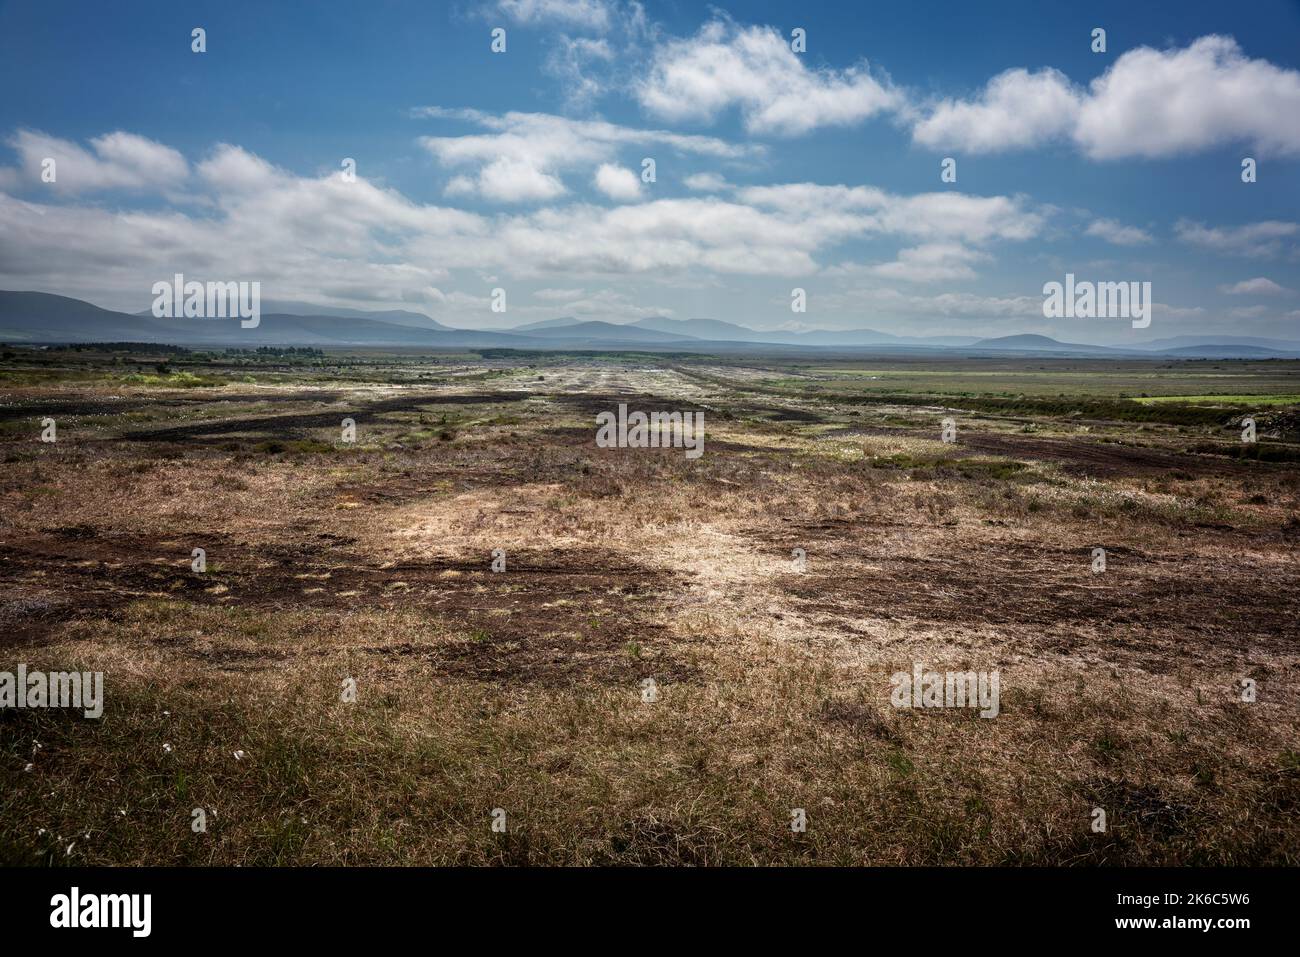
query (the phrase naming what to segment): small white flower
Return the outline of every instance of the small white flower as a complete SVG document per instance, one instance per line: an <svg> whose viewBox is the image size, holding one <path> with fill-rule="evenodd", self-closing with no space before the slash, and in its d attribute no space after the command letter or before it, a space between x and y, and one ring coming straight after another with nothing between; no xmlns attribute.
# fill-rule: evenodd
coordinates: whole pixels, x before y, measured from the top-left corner
<svg viewBox="0 0 1300 957"><path fill-rule="evenodd" d="M164 743L163 747L164 753L171 753L173 747L168 743Z"/></svg>
<svg viewBox="0 0 1300 957"><path fill-rule="evenodd" d="M242 760L247 754L242 750L237 750L233 752L234 758L238 761Z"/></svg>

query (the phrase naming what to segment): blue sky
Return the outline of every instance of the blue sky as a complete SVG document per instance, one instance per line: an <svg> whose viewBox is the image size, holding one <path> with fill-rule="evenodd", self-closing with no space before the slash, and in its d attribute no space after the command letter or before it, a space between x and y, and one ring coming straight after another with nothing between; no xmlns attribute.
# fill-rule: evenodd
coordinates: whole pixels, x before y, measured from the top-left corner
<svg viewBox="0 0 1300 957"><path fill-rule="evenodd" d="M1070 341L1112 342L1201 333L1300 337L1300 3L1004 4L987 11L966 3L748 3L729 6L599 0L489 0L463 3L0 3L0 251L0 288L46 290L132 310L148 307L152 283L179 271L199 280L260 280L264 297L366 308L412 307L450 325L491 329L565 315L622 322L650 315L720 318L762 328L873 328L904 334L1049 333ZM1098 281L1150 280L1157 309L1148 330L1113 320L1044 320L1042 286L1069 273ZM1242 158L1257 160L1258 182L1241 182ZM1090 50L1092 28L1106 29L1106 53ZM793 288L807 290L807 312L791 312ZM490 311L492 289L506 289L506 313ZM807 52L789 50L792 29L806 30ZM956 159L957 182L941 182L940 162ZM506 52L491 52L491 29L506 29ZM192 28L206 30L207 52L191 51ZM344 157L356 160L355 182L340 174ZM644 158L655 160L655 182L641 179ZM47 158L57 163L53 184L40 178Z"/></svg>

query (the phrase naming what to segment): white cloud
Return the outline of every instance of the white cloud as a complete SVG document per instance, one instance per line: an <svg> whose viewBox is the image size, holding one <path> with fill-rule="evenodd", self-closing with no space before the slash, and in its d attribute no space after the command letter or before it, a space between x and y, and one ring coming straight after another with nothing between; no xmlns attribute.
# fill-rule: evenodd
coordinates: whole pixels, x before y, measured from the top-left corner
<svg viewBox="0 0 1300 957"><path fill-rule="evenodd" d="M1232 37L1204 36L1183 50L1159 51L1144 46L1127 52L1101 77L1092 82L1090 95L1081 108L1075 138L1089 156L1100 159L1136 156L1151 157L1181 155L1231 143L1243 143L1266 154L1300 154L1300 71L1282 69L1263 60L1248 59Z"/></svg>
<svg viewBox="0 0 1300 957"><path fill-rule="evenodd" d="M1105 218L1092 221L1085 230L1085 235L1099 238L1116 245L1127 246L1133 246L1153 243L1153 237L1146 231L1137 227L1125 225L1114 220Z"/></svg>
<svg viewBox="0 0 1300 957"><path fill-rule="evenodd" d="M193 168L190 212L148 204L114 207L24 201L0 193L0 235L24 237L22 243L7 244L0 266L0 287L40 288L143 307L152 283L179 270L206 279L262 281L266 297L370 305L391 301L424 304L439 317L452 320L481 304L486 273L506 280L611 275L689 282L694 275L801 276L818 272L818 258L846 239L865 236L898 237L919 247L899 258L917 269L974 260L973 253L938 254L923 247L931 243L975 243L1035 235L1039 219L1017 200L946 193L904 197L871 188L801 184L747 189L736 199L703 196L610 207L581 203L517 214L482 215L443 206L422 205L360 177L350 184L336 172L300 177L234 145L221 144ZM601 304L600 298L583 295L575 298Z"/></svg>
<svg viewBox="0 0 1300 957"><path fill-rule="evenodd" d="M606 82L600 74L592 69L594 65L609 65L615 58L615 51L605 38L594 39L583 37L572 38L565 34L555 38L544 64L546 72L559 79L563 88L566 102L570 109L585 109L606 90Z"/></svg>
<svg viewBox="0 0 1300 957"><path fill-rule="evenodd" d="M490 132L460 136L420 137L419 143L448 167L475 167L472 175L462 174L447 184L453 195L476 193L503 203L551 199L566 192L560 174L569 170L594 169L615 159L620 151L639 146L647 151L666 148L679 153L728 160L758 155L761 149L745 145L734 145L714 137L678 134L660 130L643 130L600 121L574 120L549 114L509 113L499 116L472 110L451 110L428 106L415 111L418 116L468 121Z"/></svg>
<svg viewBox="0 0 1300 957"><path fill-rule="evenodd" d="M512 158L499 158L480 169L475 186L477 192L489 199L502 202L541 201L553 199L565 193L565 188L557 177L523 160ZM457 177L459 183L467 182L464 177Z"/></svg>
<svg viewBox="0 0 1300 957"><path fill-rule="evenodd" d="M437 283L448 275L431 249L488 244L488 223L458 210L414 205L393 191L379 189L361 178L350 184L334 173L317 178L296 177L234 146L222 145L197 167L195 205L204 215L188 214L173 208L115 208L27 202L0 193L0 234L25 236L0 262L0 287L15 288L16 283L142 307L153 282L179 270L215 280L261 280L267 285L268 298L343 301L359 298L358 305L386 301L430 302L438 300Z"/></svg>
<svg viewBox="0 0 1300 957"><path fill-rule="evenodd" d="M1210 34L1183 48L1164 51L1141 47L1126 52L1085 90L1075 87L1060 71L1014 69L995 76L972 100L941 100L913 127L914 141L930 148L958 148L971 152L991 152L1032 147L1054 140L1070 140L1091 159L1180 156L1230 144L1242 144L1265 155L1300 155L1300 71L1275 66L1265 60L1247 58L1233 38Z"/></svg>
<svg viewBox="0 0 1300 957"><path fill-rule="evenodd" d="M969 293L943 293L935 295L917 295L878 285L853 287L845 290L818 294L818 304L829 309L888 316L900 316L929 319L938 318L966 320L978 320L1042 318L1042 296L992 296Z"/></svg>
<svg viewBox="0 0 1300 957"><path fill-rule="evenodd" d="M918 144L932 148L954 145L969 153L984 153L1030 147L1065 134L1073 127L1079 108L1079 93L1064 74L1051 68L1032 73L1024 69L1010 69L992 79L977 98L967 101L947 99L940 102L913 128L913 138Z"/></svg>
<svg viewBox="0 0 1300 957"><path fill-rule="evenodd" d="M209 185L223 192L246 194L270 189L289 181L290 177L258 157L230 144L219 144L209 158L201 162L197 168L198 175Z"/></svg>
<svg viewBox="0 0 1300 957"><path fill-rule="evenodd" d="M1219 286L1221 292L1231 295L1283 295L1291 291L1266 277L1257 277L1228 285Z"/></svg>
<svg viewBox="0 0 1300 957"><path fill-rule="evenodd" d="M895 261L872 267L871 272L879 277L922 283L926 282L962 280L976 278L970 263L989 258L987 254L983 254L956 243L931 243L900 250Z"/></svg>
<svg viewBox="0 0 1300 957"><path fill-rule="evenodd" d="M600 0L499 0L489 8L514 23L527 26L554 24L600 31L608 29L612 18L610 3Z"/></svg>
<svg viewBox="0 0 1300 957"><path fill-rule="evenodd" d="M674 310L661 306L647 306L632 301L624 294L615 290L601 289L566 302L562 307L566 314L581 318L596 318L608 321L631 321L652 316L674 316Z"/></svg>
<svg viewBox="0 0 1300 957"><path fill-rule="evenodd" d="M119 131L92 139L90 151L75 143L31 130L19 130L6 141L18 153L19 165L6 176L11 183L23 181L44 186L61 193L78 193L110 189L165 191L178 185L189 176L189 167L182 155L175 150L143 137ZM55 160L55 182L47 184L42 181L43 162L47 157Z"/></svg>
<svg viewBox="0 0 1300 957"><path fill-rule="evenodd" d="M881 213L882 228L889 233L926 239L958 239L966 242L979 243L995 240L1023 241L1035 237L1043 226L1043 215L1025 209L1021 199L1003 196L984 197L952 192L937 192L904 197L892 197Z"/></svg>
<svg viewBox="0 0 1300 957"><path fill-rule="evenodd" d="M683 180L684 184L693 191L708 192L721 192L727 190L730 185L722 175L710 172L691 174Z"/></svg>
<svg viewBox="0 0 1300 957"><path fill-rule="evenodd" d="M1209 227L1187 220L1180 220L1175 226L1175 234L1182 241L1219 252L1257 258L1275 257L1283 251L1283 240L1300 236L1300 223L1277 221L1264 221L1236 227Z"/></svg>
<svg viewBox="0 0 1300 957"><path fill-rule="evenodd" d="M672 310L589 290L604 275L687 288L716 287L725 276L798 277L827 273L823 258L852 240L900 241L905 247L895 261L863 266L856 275L918 282L969 277L986 244L1031 239L1040 233L1045 219L1021 198L944 193L903 196L871 187L801 183L729 190L724 196L700 195L611 206L585 202L491 215L416 202L359 176L349 183L335 170L303 177L231 144L220 144L193 166L184 205L125 200L112 206L0 195L0 236L22 236L22 243L6 243L0 262L0 288L40 288L135 310L147 306L151 284L180 270L200 280L261 280L265 297L368 307L390 303L416 306L453 325L491 325L485 297L491 286L522 281L544 286L524 309L554 310L560 302L568 313L633 318ZM507 175L514 155L498 155L504 185L497 184L491 161L464 187L478 196L484 188L517 194L524 189ZM537 170L523 162L515 168L526 181ZM636 175L623 168L620 181Z"/></svg>
<svg viewBox="0 0 1300 957"><path fill-rule="evenodd" d="M834 233L819 229L816 223L793 224L773 214L742 205L705 197L701 199L668 199L611 208L583 206L539 210L531 216L512 219L500 226L501 241L513 260L515 271L522 274L589 273L634 274L652 272L675 274L698 269L732 274L808 274L816 269L813 253L834 241Z"/></svg>
<svg viewBox="0 0 1300 957"><path fill-rule="evenodd" d="M827 186L805 183L743 188L736 195L743 202L778 210L791 221L816 222L820 229L837 236L884 234L928 242L955 241L977 244L995 240L1026 240L1038 234L1044 222L1040 214L1024 209L1021 199L1002 196L982 197L952 192L943 192L901 196L870 187Z"/></svg>
<svg viewBox="0 0 1300 957"><path fill-rule="evenodd" d="M635 173L623 167L606 163L598 168L593 182L597 189L611 199L620 202L632 202L641 198L641 180Z"/></svg>
<svg viewBox="0 0 1300 957"><path fill-rule="evenodd" d="M791 50L787 40L774 27L741 27L722 19L705 24L694 38L668 40L653 51L648 74L636 87L636 95L643 107L656 116L673 121L711 121L730 107L739 107L748 132L798 135L819 127L850 125L903 105L903 97L887 80L874 78L865 62L845 70L810 70L802 57Z"/></svg>
<svg viewBox="0 0 1300 957"><path fill-rule="evenodd" d="M1168 304L1157 302L1152 305L1153 318L1167 320L1186 320L1199 318L1205 316L1207 311L1204 307L1199 306L1185 307L1175 306Z"/></svg>
<svg viewBox="0 0 1300 957"><path fill-rule="evenodd" d="M635 0L624 2L602 0L603 12L586 19L586 24L560 21L566 30L546 37L542 41L547 50L543 65L544 72L558 80L561 93L570 111L587 113L597 98L615 89L624 90L628 84L628 72L643 60L647 43L656 35L658 28L650 23L641 4ZM599 37L571 36L567 30L572 26L579 32L599 32Z"/></svg>

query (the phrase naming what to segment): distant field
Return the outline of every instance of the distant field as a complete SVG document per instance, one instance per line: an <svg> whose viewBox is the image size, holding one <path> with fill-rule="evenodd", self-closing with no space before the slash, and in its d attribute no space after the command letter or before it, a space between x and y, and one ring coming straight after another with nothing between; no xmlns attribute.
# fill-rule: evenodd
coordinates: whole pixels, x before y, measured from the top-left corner
<svg viewBox="0 0 1300 957"><path fill-rule="evenodd" d="M1012 396L1078 395L1117 398L1233 396L1251 399L1258 395L1280 395L1293 403L1300 394L1300 361L1242 362L1132 362L1055 360L1049 363L1042 360L1005 361L996 359L975 367L969 361L932 362L942 368L918 368L912 361L858 368L845 364L800 369L813 379L773 378L769 383L778 387L815 387L824 391L909 392L918 394Z"/></svg>

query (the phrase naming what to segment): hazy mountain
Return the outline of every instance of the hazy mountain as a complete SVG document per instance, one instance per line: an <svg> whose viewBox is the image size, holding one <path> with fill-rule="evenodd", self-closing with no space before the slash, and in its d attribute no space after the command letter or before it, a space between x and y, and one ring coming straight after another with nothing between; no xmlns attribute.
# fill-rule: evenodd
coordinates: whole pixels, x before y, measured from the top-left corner
<svg viewBox="0 0 1300 957"><path fill-rule="evenodd" d="M1160 355L1203 358L1269 358L1300 357L1300 348L1281 350L1265 348L1259 346L1218 343L1192 346L1163 350Z"/></svg>
<svg viewBox="0 0 1300 957"><path fill-rule="evenodd" d="M715 319L699 318L676 320L665 317L649 317L630 323L632 327L647 329L669 334L714 341L788 341L777 334L759 332L744 326Z"/></svg>
<svg viewBox="0 0 1300 957"><path fill-rule="evenodd" d="M263 313L258 327L243 329L237 319L156 318L109 311L80 300L43 293L0 291L0 341L41 343L127 341L165 343L187 346L244 346L275 345L324 346L421 346L444 348L507 346L526 347L534 343L525 337L499 333L449 330L422 316L422 326L346 316Z"/></svg>
<svg viewBox="0 0 1300 957"><path fill-rule="evenodd" d="M898 342L900 337L870 329L859 329L857 330L815 330L790 334L791 341L809 345L872 345Z"/></svg>
<svg viewBox="0 0 1300 957"><path fill-rule="evenodd" d="M498 333L440 328L421 328L373 320L338 316L303 316L271 313L262 315L258 327L244 329L237 320L178 319L154 320L166 327L149 341L164 341L182 345L210 345L409 346L452 348L485 346L526 345L532 341L524 337ZM104 337L96 335L81 337L100 339Z"/></svg>
<svg viewBox="0 0 1300 957"><path fill-rule="evenodd" d="M640 327L635 324L617 324L601 321L585 321L580 323L543 327L534 327L527 332L530 337L555 340L590 339L615 342L699 342L695 337L673 334Z"/></svg>
<svg viewBox="0 0 1300 957"><path fill-rule="evenodd" d="M1152 348L1153 343L1113 346L1103 346L1075 343L1064 343L1046 336L1030 334L1025 334L979 340L969 348L1010 352L1101 355L1122 356L1160 355L1183 358L1265 358L1300 357L1300 345L1287 348L1285 340L1258 340L1275 343L1284 348L1267 348L1263 346L1233 342L1234 337L1187 336L1155 341L1162 343L1170 343L1180 340L1204 340L1193 344L1174 347Z"/></svg>
<svg viewBox="0 0 1300 957"><path fill-rule="evenodd" d="M38 292L0 291L0 340L12 343L86 341L85 330L91 330L100 341L160 341L160 337L166 330L162 320L135 316L103 309L78 299Z"/></svg>
<svg viewBox="0 0 1300 957"><path fill-rule="evenodd" d="M1074 343L1064 343L1047 336L1035 334L1020 334L979 340L968 347L973 349L1024 352L1041 352L1105 354L1111 354L1121 351L1108 347Z"/></svg>
<svg viewBox="0 0 1300 957"><path fill-rule="evenodd" d="M0 292L0 341L31 342L142 341L194 346L234 345L383 346L425 346L433 348L492 347L539 348L599 346L604 343L623 345L698 341L657 331L598 321L552 323L522 334L517 331L501 332L450 329L416 313L397 316L401 321L374 318L376 314L343 315L282 313L263 311L258 327L244 329L236 319L154 318L151 314L133 315L107 310L76 299L39 292Z"/></svg>
<svg viewBox="0 0 1300 957"><path fill-rule="evenodd" d="M815 330L791 335L783 341L806 345L855 347L881 345L938 347L971 345L979 340L976 336L943 336L921 337L898 336L871 329L851 330Z"/></svg>
<svg viewBox="0 0 1300 957"><path fill-rule="evenodd" d="M659 316L618 325L620 329L653 331L679 337L684 343L695 339L707 344L744 343L771 345L780 344L805 347L856 347L884 345L937 347L970 345L978 340L974 336L902 337L869 329L848 330L762 331L731 322L707 318L673 319ZM513 328L514 332L529 332L550 327L574 329L585 324L576 319L566 318L526 324ZM608 334L625 341L630 334L620 331ZM603 332L593 328L587 334L599 336ZM645 341L662 341L646 337L638 337Z"/></svg>
<svg viewBox="0 0 1300 957"><path fill-rule="evenodd" d="M309 303L285 300L262 300L259 306L263 315L279 314L298 316L322 316L373 320L417 328L425 328L446 330L450 328L424 314L405 310L367 311L340 307L321 306ZM139 317L153 317L150 309L133 314Z"/></svg>
<svg viewBox="0 0 1300 957"><path fill-rule="evenodd" d="M573 317L561 317L552 319L542 320L522 324L511 328L509 332L521 333L537 329L542 329L555 327L570 326L578 324L583 321Z"/></svg>
<svg viewBox="0 0 1300 957"><path fill-rule="evenodd" d="M1293 355L1300 355L1300 341L1248 336L1179 335L1178 336L1156 339L1135 346L1135 348L1162 351L1181 349L1189 347L1244 346L1251 346Z"/></svg>
<svg viewBox="0 0 1300 957"><path fill-rule="evenodd" d="M407 310L396 309L388 310L361 310L338 307L321 306L303 302L267 300L262 303L262 313L270 313L309 316L329 316L366 319L419 328L428 328L446 330L452 328L443 324L423 313Z"/></svg>
<svg viewBox="0 0 1300 957"><path fill-rule="evenodd" d="M281 314L263 314L257 328L241 329L236 320L161 320L169 323L218 324L224 327L210 332L201 326L184 330L197 341L235 345L252 344L284 344L326 346L422 346L440 348L526 346L532 341L525 337L493 332L418 327L375 320L338 316L301 316Z"/></svg>

